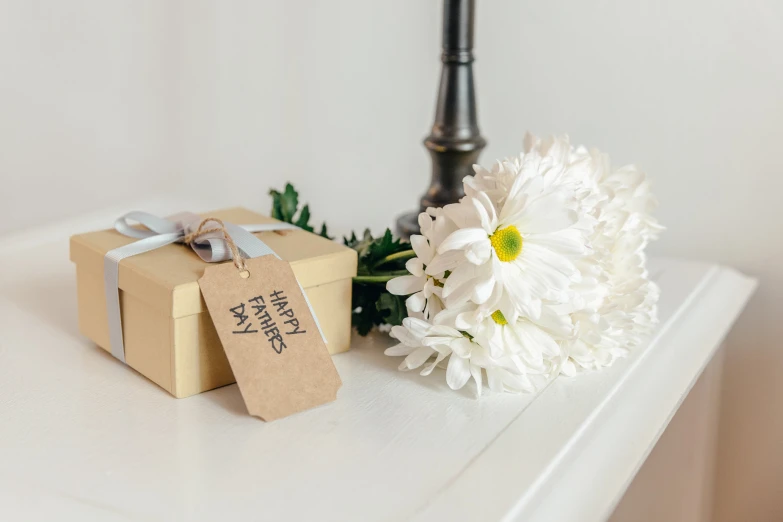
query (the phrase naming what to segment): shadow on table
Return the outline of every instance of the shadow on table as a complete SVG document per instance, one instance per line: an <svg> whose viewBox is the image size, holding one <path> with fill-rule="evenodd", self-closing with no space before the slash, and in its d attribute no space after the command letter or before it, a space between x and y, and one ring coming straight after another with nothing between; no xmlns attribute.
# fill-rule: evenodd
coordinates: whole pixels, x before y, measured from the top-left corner
<svg viewBox="0 0 783 522"><path fill-rule="evenodd" d="M212 402L229 412L233 415L245 417L250 416L241 396L238 386L235 384L230 384L216 389L204 392L200 395L206 400Z"/></svg>

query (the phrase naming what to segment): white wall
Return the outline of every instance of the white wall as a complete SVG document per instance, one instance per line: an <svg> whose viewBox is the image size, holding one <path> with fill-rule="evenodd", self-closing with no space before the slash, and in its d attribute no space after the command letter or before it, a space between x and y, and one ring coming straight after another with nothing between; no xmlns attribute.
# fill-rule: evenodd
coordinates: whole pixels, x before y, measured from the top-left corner
<svg viewBox="0 0 783 522"><path fill-rule="evenodd" d="M174 168L170 151L174 135L171 104L173 54L168 29L175 15L170 4L153 0L112 2L82 0L54 1L0 0L0 181L0 233L25 225L35 225L114 203L124 198L170 185Z"/></svg>
<svg viewBox="0 0 783 522"><path fill-rule="evenodd" d="M166 186L210 195L215 202L268 208L267 189L290 180L297 184L317 218L324 218L338 231L369 225L378 230L400 212L413 208L427 184L429 160L420 143L431 125L438 73L440 1L285 0L246 1L48 1L0 0L0 215L0 231L57 218ZM669 228L653 253L720 261L761 277L761 289L735 331L726 361L717 503L718 520L783 520L783 356L780 352L783 260L783 176L783 4L776 0L532 1L493 0L478 3L476 66L480 125L488 143L482 162L517 152L523 132L569 132L574 140L603 148L621 162L635 161L653 176L661 202L659 217Z"/></svg>
<svg viewBox="0 0 783 522"><path fill-rule="evenodd" d="M436 3L413 0L378 2L353 0L336 2L222 2L188 2L183 32L186 53L184 125L186 173L196 180L212 183L219 178L215 190L227 202L268 209L268 187L282 187L287 180L294 182L313 207L314 214L342 232L356 226L386 227L401 210L413 210L428 184L429 160L421 143L432 122L438 75L439 13ZM354 216L341 210L351 205Z"/></svg>

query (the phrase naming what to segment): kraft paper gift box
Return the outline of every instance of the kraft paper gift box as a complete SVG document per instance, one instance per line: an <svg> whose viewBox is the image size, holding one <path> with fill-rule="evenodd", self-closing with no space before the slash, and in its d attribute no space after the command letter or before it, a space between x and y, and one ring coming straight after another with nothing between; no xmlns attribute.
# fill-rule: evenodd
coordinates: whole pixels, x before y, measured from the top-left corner
<svg viewBox="0 0 783 522"><path fill-rule="evenodd" d="M189 246L175 243L121 260L119 267L119 290L126 363L176 397L181 398L236 382L201 294L198 281L207 265ZM255 234L285 260L289 262L312 307L321 327L331 355L349 350L351 323L351 278L357 274L357 256L354 250L306 231L297 229L285 233L263 232ZM110 351L109 327L104 289L104 256L110 250L130 243L135 240L112 229L72 236L70 243L70 259L76 264L79 326L81 332L105 350ZM274 219L240 208L209 212L201 217L213 217L236 224L275 223Z"/></svg>

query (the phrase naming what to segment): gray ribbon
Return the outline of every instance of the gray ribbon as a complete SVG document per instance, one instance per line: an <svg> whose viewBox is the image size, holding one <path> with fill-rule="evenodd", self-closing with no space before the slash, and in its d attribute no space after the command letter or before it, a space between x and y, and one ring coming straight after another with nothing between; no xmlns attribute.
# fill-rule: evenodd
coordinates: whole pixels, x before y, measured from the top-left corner
<svg viewBox="0 0 783 522"><path fill-rule="evenodd" d="M153 250L175 242L182 242L186 235L196 230L203 218L188 212L178 214L166 219L155 216L145 212L135 211L124 215L115 222L115 229L123 235L139 239L136 242L111 250L104 255L104 280L110 338L110 351L115 358L125 363L125 354L119 296L119 262L126 258ZM284 223L237 225L225 222L225 227L244 258L253 258L271 254L279 258L271 248L253 234L255 232L297 229L295 225ZM217 232L200 236L189 244L202 260L209 263L226 261L232 259L231 251L226 245L225 239L222 233ZM306 295L302 289L303 294L321 335L325 339L318 320ZM143 225L146 229L133 227L131 221Z"/></svg>

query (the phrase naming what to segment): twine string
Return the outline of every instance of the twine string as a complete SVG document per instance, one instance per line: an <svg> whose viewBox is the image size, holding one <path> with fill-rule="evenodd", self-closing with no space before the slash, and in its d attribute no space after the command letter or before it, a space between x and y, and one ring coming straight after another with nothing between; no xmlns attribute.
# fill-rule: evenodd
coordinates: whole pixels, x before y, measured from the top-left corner
<svg viewBox="0 0 783 522"><path fill-rule="evenodd" d="M241 271L248 271L246 263L234 241L228 232L222 220L215 218L206 218L201 221L196 231L186 235L183 239L183 243L190 244L200 237L211 233L220 232L225 242L232 254L232 260L237 269ZM205 228L209 222L218 223L218 227Z"/></svg>

